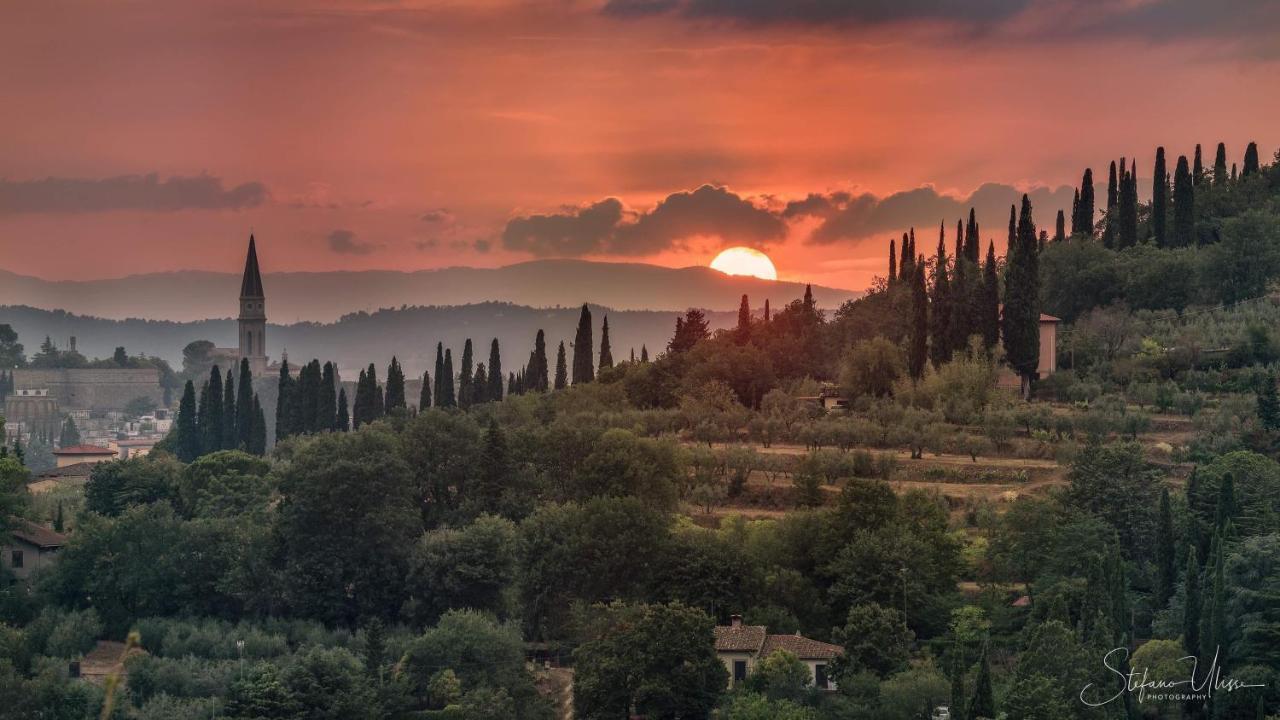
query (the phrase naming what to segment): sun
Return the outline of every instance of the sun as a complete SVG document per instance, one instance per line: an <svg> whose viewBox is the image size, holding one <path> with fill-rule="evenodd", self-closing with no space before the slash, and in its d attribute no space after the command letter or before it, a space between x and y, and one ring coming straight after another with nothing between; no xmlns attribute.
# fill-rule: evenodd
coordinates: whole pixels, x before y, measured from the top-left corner
<svg viewBox="0 0 1280 720"><path fill-rule="evenodd" d="M777 271L772 261L764 253L752 248L739 246L726 249L719 253L710 263L710 267L723 273L730 275L752 276L757 278L769 280L777 280Z"/></svg>

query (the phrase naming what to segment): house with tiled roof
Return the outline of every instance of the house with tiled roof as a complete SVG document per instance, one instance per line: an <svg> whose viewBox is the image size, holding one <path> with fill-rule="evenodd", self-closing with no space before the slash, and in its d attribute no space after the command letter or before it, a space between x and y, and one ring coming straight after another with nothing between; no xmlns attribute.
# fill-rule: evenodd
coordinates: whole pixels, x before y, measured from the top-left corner
<svg viewBox="0 0 1280 720"><path fill-rule="evenodd" d="M90 463L110 461L114 459L119 455L118 451L106 447L86 444L82 444L59 448L51 452L56 457L56 464L59 468L80 463Z"/></svg>
<svg viewBox="0 0 1280 720"><path fill-rule="evenodd" d="M86 484L96 462L79 462L54 468L38 473L27 485L28 491L33 494L38 494L51 491L60 487L79 487Z"/></svg>
<svg viewBox="0 0 1280 720"><path fill-rule="evenodd" d="M815 640L796 634L769 634L765 626L743 624L741 616L733 614L729 625L714 628L715 646L717 654L729 672L731 687L745 680L759 661L780 650L793 654L810 669L810 683L821 689L836 690L836 684L830 679L828 671L831 661L845 652L840 646Z"/></svg>
<svg viewBox="0 0 1280 720"><path fill-rule="evenodd" d="M48 567L54 561L56 554L66 542L66 536L45 527L20 518L12 518L11 541L0 549L0 563L17 578L25 580L35 573Z"/></svg>

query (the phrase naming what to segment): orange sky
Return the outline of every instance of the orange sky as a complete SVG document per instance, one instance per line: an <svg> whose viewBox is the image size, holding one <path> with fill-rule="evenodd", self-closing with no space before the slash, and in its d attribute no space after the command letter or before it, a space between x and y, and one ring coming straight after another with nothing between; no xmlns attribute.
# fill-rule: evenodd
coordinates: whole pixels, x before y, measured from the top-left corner
<svg viewBox="0 0 1280 720"><path fill-rule="evenodd" d="M1109 159L1138 153L1140 179L1148 179L1156 143L1175 156L1223 140L1234 160L1253 139L1268 158L1280 142L1273 118L1280 116L1280 11L1263 0L998 0L847 3L798 0L782 18L760 13L756 0L656 0L404 3L359 1L231 2L40 2L8 7L0 25L0 268L50 278L87 278L189 268L236 270L252 227L273 270L494 266L542 256L572 256L702 265L727 244L756 245L772 255L782 277L858 289L883 270L884 242L908 223L933 229L979 187L984 235L1000 240L1003 208L1016 191L1040 186L1037 220L1046 227L1087 164L1101 176ZM812 194L865 196L823 216L786 213L787 202Z"/></svg>

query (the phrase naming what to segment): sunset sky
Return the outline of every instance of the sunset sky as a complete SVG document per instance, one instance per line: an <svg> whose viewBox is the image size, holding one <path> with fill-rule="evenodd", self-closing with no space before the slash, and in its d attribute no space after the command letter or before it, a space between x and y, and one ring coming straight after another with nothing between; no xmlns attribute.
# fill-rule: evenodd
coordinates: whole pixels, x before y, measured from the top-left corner
<svg viewBox="0 0 1280 720"><path fill-rule="evenodd" d="M8 2L0 18L0 268L47 278L81 279L190 268L237 271L252 228L267 270L414 269L458 265L497 266L545 256L706 265L726 245L756 246L772 256L781 277L858 290L883 271L886 239L914 223L931 248L941 219L951 228L974 196L984 236L1002 240L1005 209L1019 191L1035 189L1036 220L1048 228L1087 164L1104 180L1109 159L1138 155L1140 180L1150 181L1154 147L1162 143L1173 157L1224 141L1234 162L1251 139L1269 159L1280 141L1280 4L1263 0L903 0L770 2L766 0L446 0L442 2Z"/></svg>

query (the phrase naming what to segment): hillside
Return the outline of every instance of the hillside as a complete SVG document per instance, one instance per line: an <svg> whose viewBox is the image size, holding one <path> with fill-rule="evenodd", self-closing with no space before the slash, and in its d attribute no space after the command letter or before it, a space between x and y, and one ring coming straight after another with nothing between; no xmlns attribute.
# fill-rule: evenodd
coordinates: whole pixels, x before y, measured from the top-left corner
<svg viewBox="0 0 1280 720"><path fill-rule="evenodd" d="M543 260L490 269L458 267L408 272L388 271L267 273L264 277L269 317L280 322L331 322L348 313L388 307L479 304L488 302L511 303L532 307L574 307L585 301L621 310L655 310L680 311L692 307L734 311L742 294L750 295L753 305L761 305L767 297L775 308L803 294L804 284L729 276L705 267L670 268L638 263L604 263L570 260ZM83 281L52 281L0 271L0 305L21 305L114 319L145 318L156 320L193 321L234 315L240 275L199 271L141 274L121 278ZM815 286L813 295L821 307L833 308L863 293ZM273 259L265 252L261 260L268 269Z"/></svg>
<svg viewBox="0 0 1280 720"><path fill-rule="evenodd" d="M374 359L382 365L395 354L410 373L419 373L432 365L437 341L459 353L467 337L477 344L477 355L487 357L489 340L497 336L509 368L524 364L538 328L546 331L547 343L552 352L560 341L572 342L580 311L578 307L542 309L505 303L490 302L470 305L414 307L352 313L330 323L270 324L267 331L269 354L276 359L284 348L294 360L316 358L336 361L343 370L353 371ZM130 352L158 356L180 368L183 347L192 340L207 339L220 346L234 346L236 335L235 321L226 319L185 322L135 319L115 320L23 306L0 306L0 322L12 325L30 356L47 334L63 349L72 335L76 337L78 350L89 357L109 357L116 346L124 345ZM602 314L608 314L615 357L622 359L645 344L655 355L672 336L675 312L615 310L592 306L597 341ZM708 320L713 329L736 323L736 312L708 312Z"/></svg>

